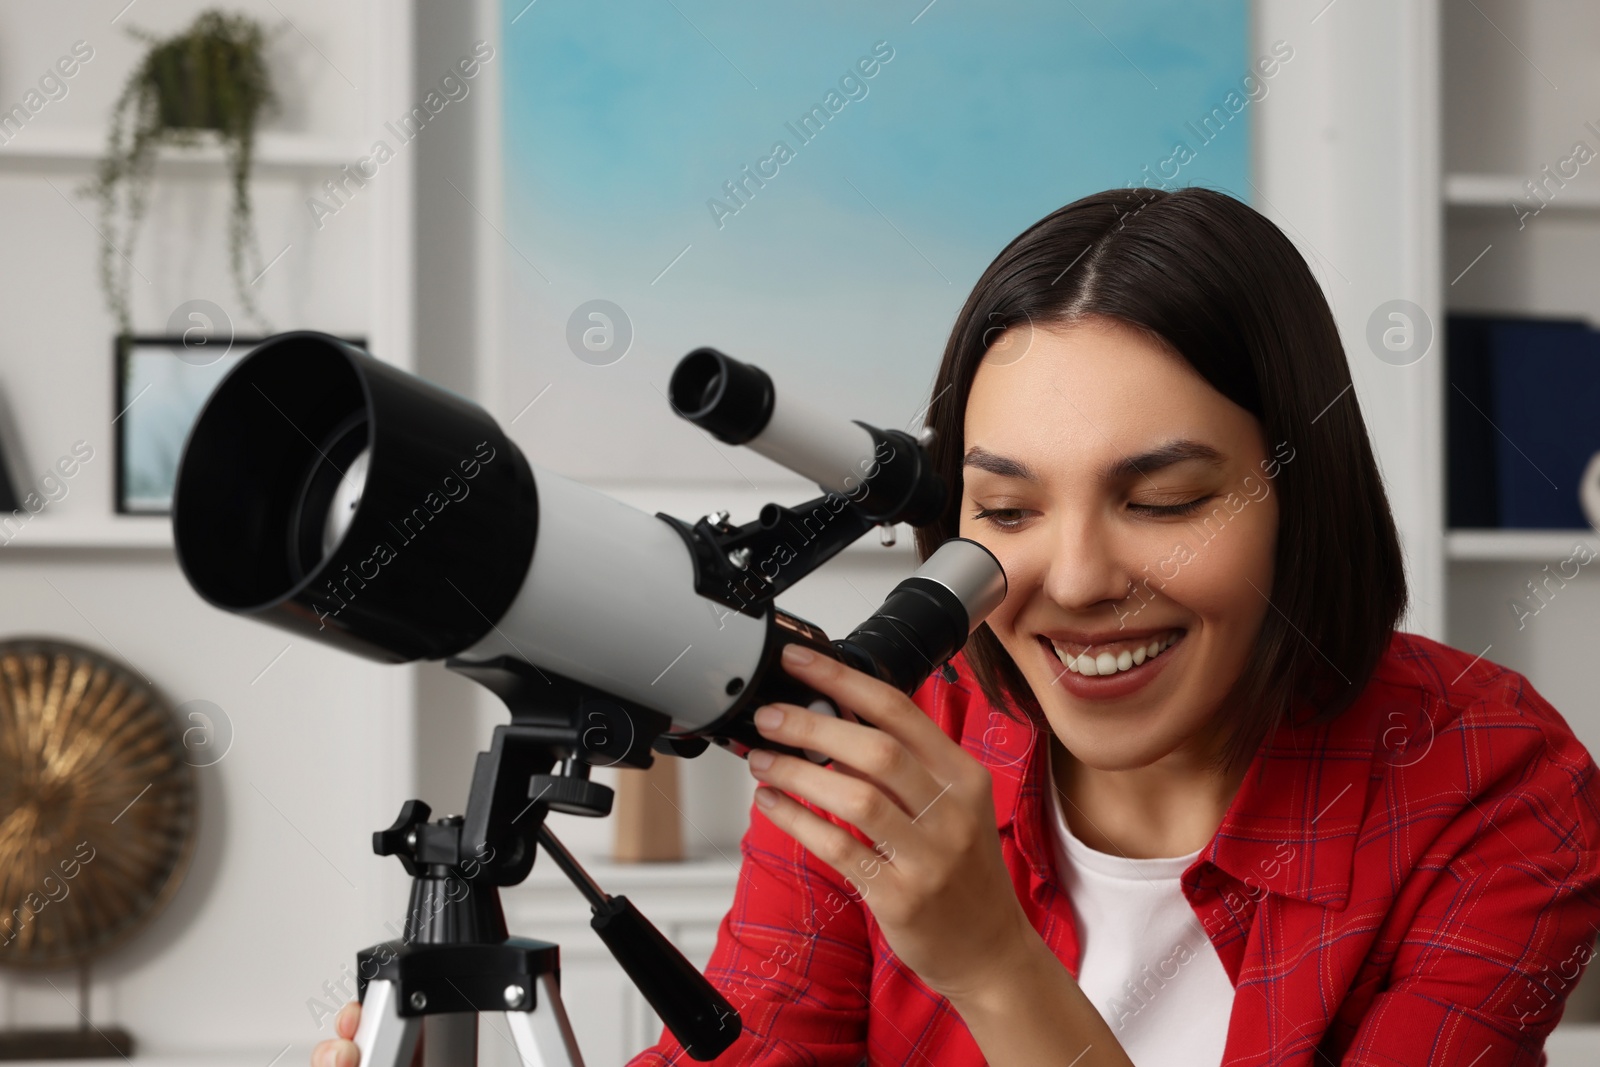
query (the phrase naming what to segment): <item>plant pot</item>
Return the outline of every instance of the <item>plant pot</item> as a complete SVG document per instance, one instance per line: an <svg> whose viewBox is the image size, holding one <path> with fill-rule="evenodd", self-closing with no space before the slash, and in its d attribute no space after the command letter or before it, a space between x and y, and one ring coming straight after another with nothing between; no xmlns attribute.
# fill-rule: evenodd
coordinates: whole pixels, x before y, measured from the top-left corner
<svg viewBox="0 0 1600 1067"><path fill-rule="evenodd" d="M225 123L211 77L205 67L205 55L190 42L180 41L160 46L151 53L150 70L157 87L158 114L161 127L172 129L223 130Z"/></svg>

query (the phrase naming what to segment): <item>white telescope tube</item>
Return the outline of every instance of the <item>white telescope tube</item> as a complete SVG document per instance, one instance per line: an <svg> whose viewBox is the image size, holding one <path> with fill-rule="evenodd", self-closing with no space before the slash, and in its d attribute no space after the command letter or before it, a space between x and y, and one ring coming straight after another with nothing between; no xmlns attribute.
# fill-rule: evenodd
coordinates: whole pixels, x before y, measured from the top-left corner
<svg viewBox="0 0 1600 1067"><path fill-rule="evenodd" d="M532 563L511 606L480 641L457 655L474 663L506 654L669 715L674 734L703 728L727 713L743 684L728 692L734 678L748 684L760 662L770 623L728 608L696 594L692 559L682 537L664 521L576 481L534 465L540 520Z"/></svg>

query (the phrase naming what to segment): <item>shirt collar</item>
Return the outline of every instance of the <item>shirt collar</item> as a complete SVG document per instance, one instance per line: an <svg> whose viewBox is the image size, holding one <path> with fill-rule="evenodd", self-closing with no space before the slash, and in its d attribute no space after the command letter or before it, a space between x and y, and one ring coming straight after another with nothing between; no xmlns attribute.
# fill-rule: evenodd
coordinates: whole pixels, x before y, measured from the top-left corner
<svg viewBox="0 0 1600 1067"><path fill-rule="evenodd" d="M1309 724L1310 706L1300 702L1272 736L1258 749L1214 837L1185 874L1186 885L1200 881L1206 863L1230 875L1255 896L1262 890L1340 910L1348 904L1356 842L1365 817L1374 762L1385 761L1403 765L1420 757L1419 746L1431 737L1430 690L1392 645L1356 701L1331 723ZM963 656L956 657L958 681L937 683L966 691L969 701L963 723L963 744L990 769L999 827L1012 829L1016 843L1039 879L1051 877L1052 856L1043 831L1049 780L1046 724L1014 721L986 702Z"/></svg>

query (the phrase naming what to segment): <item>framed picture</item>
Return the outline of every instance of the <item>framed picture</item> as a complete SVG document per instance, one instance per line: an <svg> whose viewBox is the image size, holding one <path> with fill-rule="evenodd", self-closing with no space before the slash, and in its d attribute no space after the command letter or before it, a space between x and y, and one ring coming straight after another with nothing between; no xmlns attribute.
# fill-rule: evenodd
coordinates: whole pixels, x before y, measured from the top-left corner
<svg viewBox="0 0 1600 1067"><path fill-rule="evenodd" d="M116 390L114 424L116 430L115 509L118 514L169 516L177 469L186 437L203 405L222 378L264 338L216 338L196 343L193 332L186 336L138 336L114 340ZM365 339L343 338L364 349Z"/></svg>

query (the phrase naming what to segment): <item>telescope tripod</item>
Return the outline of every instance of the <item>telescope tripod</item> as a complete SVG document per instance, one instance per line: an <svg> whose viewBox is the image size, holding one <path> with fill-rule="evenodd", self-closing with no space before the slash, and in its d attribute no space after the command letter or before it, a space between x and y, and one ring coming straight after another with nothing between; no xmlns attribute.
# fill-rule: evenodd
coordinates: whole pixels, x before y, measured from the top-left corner
<svg viewBox="0 0 1600 1067"><path fill-rule="evenodd" d="M508 936L498 887L523 881L541 845L590 903L592 926L692 1060L710 1060L734 1042L741 1030L737 1011L625 897L606 895L543 823L549 810L600 817L611 812L612 790L588 779L588 757L609 753L615 762L649 766L650 710L595 696L586 686L549 671L534 679L527 664L505 657L479 665L452 660L448 665L495 690L512 710L512 724L495 728L491 751L478 754L466 813L432 821L428 804L409 799L393 825L372 835L375 853L397 856L413 878L403 936L357 952L357 975L363 1009L356 1037L362 1067L409 1067L422 1037L425 1067L459 1067L476 1062L478 1013L503 1012L525 1067L582 1067L583 1062L560 993L559 947L551 942Z"/></svg>
<svg viewBox="0 0 1600 1067"><path fill-rule="evenodd" d="M364 978L362 1019L355 1038L363 1067L411 1067L419 1037L425 1033L424 1067L455 1067L476 1062L477 1014L502 1011L522 1063L539 1067L584 1067L560 994L559 948L551 942L508 936L497 886L472 886L459 867L436 863L414 876L404 937L359 951L358 974ZM431 813L421 801L410 801L396 826L379 837L401 831L410 838ZM463 820L455 815L432 825L459 828ZM560 848L548 830L541 828L541 838Z"/></svg>

